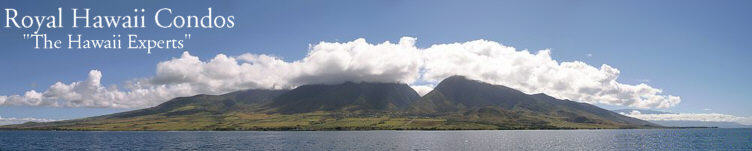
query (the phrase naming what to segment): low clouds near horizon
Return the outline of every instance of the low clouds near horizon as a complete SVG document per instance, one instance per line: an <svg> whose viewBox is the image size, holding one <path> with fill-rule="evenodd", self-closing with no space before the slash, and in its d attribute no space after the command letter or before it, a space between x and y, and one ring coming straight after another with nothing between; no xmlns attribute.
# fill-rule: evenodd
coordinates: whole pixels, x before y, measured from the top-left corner
<svg viewBox="0 0 752 151"><path fill-rule="evenodd" d="M122 87L101 85L103 74L97 70L91 70L85 80L69 83L57 82L44 91L31 90L19 95L0 95L0 105L60 106L71 107L95 107L140 108L153 106L175 97L188 96L199 94L221 94L244 89L287 89L307 84L335 84L347 81L360 82L397 82L409 84L422 95L430 91L440 80L453 75L461 75L473 79L514 88L527 93L545 93L558 98L590 103L596 103L644 108L669 108L681 102L680 97L664 94L660 89L644 84L631 85L617 82L620 70L605 64L596 67L580 61L560 62L550 57L551 50L542 50L535 52L520 50L492 41L482 40L445 44L436 44L426 48L417 48L415 44L416 38L404 37L397 43L387 42L372 44L361 38L348 42L341 43L323 42L313 45L303 59L289 62L270 55L248 53L237 56L217 55L212 59L202 60L186 51L179 57L158 63L156 67L156 76L133 79L123 83Z"/></svg>
<svg viewBox="0 0 752 151"><path fill-rule="evenodd" d="M690 121L713 122L731 122L740 124L745 125L752 125L752 117L742 117L731 115L715 113L672 113L654 114L650 114L642 113L636 110L634 110L628 113L621 112L620 114L632 117L639 119L650 121Z"/></svg>
<svg viewBox="0 0 752 151"><path fill-rule="evenodd" d="M0 116L0 125L20 124L22 123L29 122L48 122L57 121L52 119L36 118L22 118L8 117L4 117Z"/></svg>

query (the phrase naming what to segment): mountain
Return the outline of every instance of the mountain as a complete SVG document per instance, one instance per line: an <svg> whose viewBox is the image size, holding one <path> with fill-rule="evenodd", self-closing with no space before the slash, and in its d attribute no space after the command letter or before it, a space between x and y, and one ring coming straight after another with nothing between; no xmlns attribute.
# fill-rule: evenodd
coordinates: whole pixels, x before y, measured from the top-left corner
<svg viewBox="0 0 752 151"><path fill-rule="evenodd" d="M21 124L0 126L0 129L23 129L46 130L208 130L213 125L224 120L220 118L237 113L255 111L259 106L269 103L272 99L290 90L276 90L252 89L233 92L221 95L204 95L204 94L188 97L180 97L172 99L154 107L100 116L79 119L41 123L35 122L29 122Z"/></svg>
<svg viewBox="0 0 752 151"><path fill-rule="evenodd" d="M466 119L479 122L488 122L508 128L625 128L651 126L659 126L649 122L629 117L585 103L580 103L567 100L560 100L542 93L529 95L522 92L505 86L489 84L459 76L452 76L439 83L434 89L419 100L411 107L413 112L427 115L431 115L455 117L459 120Z"/></svg>
<svg viewBox="0 0 752 151"><path fill-rule="evenodd" d="M457 76L452 76L440 82L435 89L422 97L406 84L390 83L349 82L328 85L320 84L300 86L291 90L247 90L218 95L199 95L172 99L155 107L101 116L80 119L42 123L29 123L1 126L0 129L71 130L361 130L384 129L396 130L409 129L432 130L489 129L538 129L619 128L651 128L660 126L648 122L628 117L588 104L559 99L543 94L529 95L514 89L499 85L494 85Z"/></svg>
<svg viewBox="0 0 752 151"><path fill-rule="evenodd" d="M253 111L261 106L261 105L269 103L275 98L289 91L290 90L277 90L251 89L250 90L238 91L220 95L199 95L188 97L179 97L163 103L157 106L150 108L114 114L105 117L111 117L122 118L135 117L149 115L161 114L169 116L172 115L181 115L201 113L208 112L206 113L219 114L234 111Z"/></svg>
<svg viewBox="0 0 752 151"><path fill-rule="evenodd" d="M357 112L393 112L403 110L413 101L420 98L419 94L406 84L388 83L360 83L346 82L346 83L334 85L307 85L301 86L279 96L268 106L274 112L290 114L293 113L302 113L318 111L334 111Z"/></svg>

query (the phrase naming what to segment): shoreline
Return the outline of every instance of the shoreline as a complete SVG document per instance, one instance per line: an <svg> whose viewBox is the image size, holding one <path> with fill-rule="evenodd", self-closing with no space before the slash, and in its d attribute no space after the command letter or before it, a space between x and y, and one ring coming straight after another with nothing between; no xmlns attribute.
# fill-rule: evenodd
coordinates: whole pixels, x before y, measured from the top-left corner
<svg viewBox="0 0 752 151"><path fill-rule="evenodd" d="M84 129L80 130L68 129L11 129L0 128L0 131L78 131L101 132L166 132L174 131L179 132L189 132L204 131L208 132L221 131L249 131L247 132L256 131L299 131L505 131L528 130L549 130L553 131L560 130L644 130L667 129L749 129L747 128L731 128L709 127L660 127L656 128L595 128L591 129L577 128L562 128L554 129L556 128L546 129L342 129L338 130L328 129L317 129L313 130L307 129L292 129L288 130L278 129L252 130L185 130L88 130Z"/></svg>

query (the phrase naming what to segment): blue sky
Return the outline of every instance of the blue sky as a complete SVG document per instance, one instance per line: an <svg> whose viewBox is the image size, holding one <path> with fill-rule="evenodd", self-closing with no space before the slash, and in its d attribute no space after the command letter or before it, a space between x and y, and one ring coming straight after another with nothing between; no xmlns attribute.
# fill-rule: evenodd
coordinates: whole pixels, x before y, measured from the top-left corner
<svg viewBox="0 0 752 151"><path fill-rule="evenodd" d="M750 1L722 1L622 1L618 2L590 1L376 1L361 2L341 1L282 1L184 2L180 1L158 2L143 1L113 2L85 1L51 1L47 3L11 1L0 2L2 8L16 8L21 14L48 15L56 13L56 8L91 8L104 15L130 14L133 8L144 8L150 11L165 7L187 14L205 15L207 7L213 7L214 13L236 15L238 27L227 30L206 29L162 30L152 26L144 30L86 30L66 28L41 31L60 39L69 33L81 33L92 38L108 39L112 34L136 33L143 37L154 39L180 37L186 33L192 33L192 39L186 42L186 51L205 60L221 53L233 56L245 53L270 54L291 61L304 58L310 45L321 41L344 42L364 37L370 42L397 41L404 36L417 37L417 47L427 47L433 44L461 42L482 39L494 41L521 49L537 50L550 48L553 58L559 61L581 61L594 66L607 64L620 70L619 82L630 84L646 83L669 94L682 97L682 103L665 110L684 113L720 113L741 116L752 116L751 106L752 88L750 67L752 25L752 6ZM1 28L0 39L3 45L0 54L0 95L22 94L28 90L43 91L58 81L68 83L84 79L89 70L96 69L104 72L103 85L120 84L125 81L154 75L156 63L180 56L184 50L153 50L151 54L136 50L34 50L31 41L21 39L21 35L31 31ZM27 106L0 106L0 116L68 119L123 111L128 109L31 107ZM608 109L627 108L622 106L599 105Z"/></svg>

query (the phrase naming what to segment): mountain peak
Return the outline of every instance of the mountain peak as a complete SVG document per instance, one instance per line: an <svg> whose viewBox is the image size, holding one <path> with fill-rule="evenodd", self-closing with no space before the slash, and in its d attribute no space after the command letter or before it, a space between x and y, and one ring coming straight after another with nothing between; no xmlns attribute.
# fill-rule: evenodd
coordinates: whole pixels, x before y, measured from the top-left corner
<svg viewBox="0 0 752 151"><path fill-rule="evenodd" d="M654 125L654 124L640 120L624 116L589 104L563 100L541 93L530 95L508 87L500 85L495 85L476 80L471 80L461 76L451 76L440 82L433 91L427 94L412 107L416 112L424 114L443 114L447 112L463 112L466 114L486 114L485 112L492 110L499 116L506 116L513 120L546 122L543 121L556 121L563 120L574 125L596 125L600 124L609 125L618 125L623 126L630 125L634 126L639 125ZM527 123L528 124L522 127L548 125L541 123Z"/></svg>
<svg viewBox="0 0 752 151"><path fill-rule="evenodd" d="M473 82L482 83L482 82L477 80L473 80L461 75L454 75L446 78L439 83L440 86L442 82L443 83L447 83L464 82Z"/></svg>

